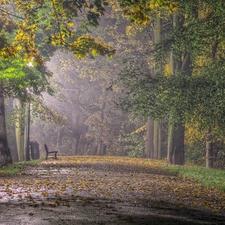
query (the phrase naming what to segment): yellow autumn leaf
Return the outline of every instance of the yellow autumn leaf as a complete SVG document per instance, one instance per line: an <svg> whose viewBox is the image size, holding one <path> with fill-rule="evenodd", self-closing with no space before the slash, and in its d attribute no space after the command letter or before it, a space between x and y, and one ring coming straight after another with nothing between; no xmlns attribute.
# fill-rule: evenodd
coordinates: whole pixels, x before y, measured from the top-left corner
<svg viewBox="0 0 225 225"><path fill-rule="evenodd" d="M73 27L74 25L74 23L73 22L69 22L67 25L70 27Z"/></svg>
<svg viewBox="0 0 225 225"><path fill-rule="evenodd" d="M44 191L43 190L42 195L46 197L47 195L48 197L48 192Z"/></svg>

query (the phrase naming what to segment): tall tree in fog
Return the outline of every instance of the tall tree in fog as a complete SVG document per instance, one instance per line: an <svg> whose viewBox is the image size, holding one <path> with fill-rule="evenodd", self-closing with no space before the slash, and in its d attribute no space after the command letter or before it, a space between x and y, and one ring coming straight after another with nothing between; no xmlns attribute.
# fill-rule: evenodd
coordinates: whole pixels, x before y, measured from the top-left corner
<svg viewBox="0 0 225 225"><path fill-rule="evenodd" d="M152 34L152 45L156 45L160 43L162 38L161 37L162 30L161 25L162 27L161 17L165 17L165 13L169 14L169 12L165 10L159 8L157 4L153 0L153 2L142 1L144 2L138 3L139 2L133 3L121 2L121 6L124 10L124 13L130 17L130 21L138 24L145 27L149 23L151 28ZM159 159L161 158L162 146L161 141L162 143L161 125L158 119L153 120L149 117L146 129L147 129L146 144L147 144L146 149L146 156L152 158ZM152 64L151 69L151 73L149 73L149 76L153 76L157 74L162 74L162 64L161 60L158 61L156 56L151 63ZM172 4L169 6L171 10L175 10L176 4ZM168 8L167 3L162 1L161 3L166 5L163 7ZM153 53L152 57L154 58ZM153 48L152 51L153 52Z"/></svg>

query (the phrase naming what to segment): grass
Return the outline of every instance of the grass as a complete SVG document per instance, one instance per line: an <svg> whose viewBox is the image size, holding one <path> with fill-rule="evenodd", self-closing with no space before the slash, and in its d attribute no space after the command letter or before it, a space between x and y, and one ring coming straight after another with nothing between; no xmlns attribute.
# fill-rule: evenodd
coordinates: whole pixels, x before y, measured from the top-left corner
<svg viewBox="0 0 225 225"><path fill-rule="evenodd" d="M20 172L24 169L29 166L35 166L39 164L41 160L34 160L30 161L27 161L21 162L10 164L1 168L0 169L0 177L1 175L5 176L3 175L11 176L15 175Z"/></svg>
<svg viewBox="0 0 225 225"><path fill-rule="evenodd" d="M203 167L190 164L187 164L183 166L167 165L163 163L160 163L160 167L167 170L178 173L181 176L185 178L189 178L198 181L206 186L211 187L215 187L225 191L225 171L223 170L215 169L211 169Z"/></svg>

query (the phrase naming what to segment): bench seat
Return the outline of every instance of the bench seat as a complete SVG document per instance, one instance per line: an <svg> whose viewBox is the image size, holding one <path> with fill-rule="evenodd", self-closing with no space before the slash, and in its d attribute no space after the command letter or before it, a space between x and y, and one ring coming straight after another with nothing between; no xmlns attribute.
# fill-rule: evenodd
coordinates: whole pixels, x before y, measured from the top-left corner
<svg viewBox="0 0 225 225"><path fill-rule="evenodd" d="M57 159L57 155L58 151L50 151L49 152L48 147L45 143L44 145L46 152L46 159L48 159L49 154L54 154L54 158Z"/></svg>

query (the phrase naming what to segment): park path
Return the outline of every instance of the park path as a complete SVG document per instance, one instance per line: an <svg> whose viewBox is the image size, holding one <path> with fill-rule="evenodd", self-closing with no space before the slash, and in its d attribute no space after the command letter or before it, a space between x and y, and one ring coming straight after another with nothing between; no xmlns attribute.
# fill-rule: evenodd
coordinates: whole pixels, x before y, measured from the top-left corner
<svg viewBox="0 0 225 225"><path fill-rule="evenodd" d="M15 176L9 177L0 177L0 225L53 225L73 224L77 225L96 224L124 225L122 224L151 225L161 224L164 225L178 224L182 225L191 224L225 224L225 192L211 188L207 188L197 182L179 177L160 168L155 161L144 159L138 159L118 157L88 157L61 157L57 160L51 159L43 161L39 166L26 168L26 170Z"/></svg>

